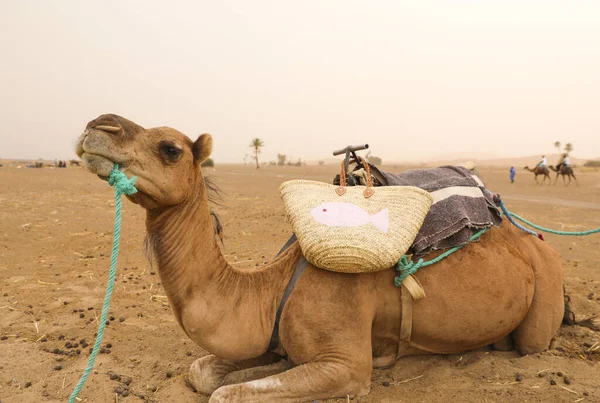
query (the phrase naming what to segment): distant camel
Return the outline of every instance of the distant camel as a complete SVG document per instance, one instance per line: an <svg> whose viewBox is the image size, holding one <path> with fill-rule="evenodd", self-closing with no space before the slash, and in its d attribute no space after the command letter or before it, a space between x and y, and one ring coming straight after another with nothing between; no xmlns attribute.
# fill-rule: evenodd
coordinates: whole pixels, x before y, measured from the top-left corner
<svg viewBox="0 0 600 403"><path fill-rule="evenodd" d="M35 162L35 168L42 168L44 167L44 163L42 162Z"/></svg>
<svg viewBox="0 0 600 403"><path fill-rule="evenodd" d="M523 168L526 170L534 173L535 177L536 184L538 184L538 178L537 180L538 175L543 175L544 177L541 184L543 184L547 178L549 182L549 186L551 183L551 179L549 175L549 171L547 167L543 166L538 166L533 169L530 169L527 165Z"/></svg>
<svg viewBox="0 0 600 403"><path fill-rule="evenodd" d="M576 180L575 181L577 186L578 186L578 182L576 177L575 177L573 169L569 166L562 166L560 172L555 168L553 167L555 166L550 165L549 167L552 171L557 173L554 184L555 186L559 176L560 174L561 176L562 174L563 184L567 186L570 185L571 181L571 177ZM569 180L567 184L565 180L565 179L565 175Z"/></svg>
<svg viewBox="0 0 600 403"><path fill-rule="evenodd" d="M70 160L69 162L70 166L80 166L81 162L82 161L76 160Z"/></svg>

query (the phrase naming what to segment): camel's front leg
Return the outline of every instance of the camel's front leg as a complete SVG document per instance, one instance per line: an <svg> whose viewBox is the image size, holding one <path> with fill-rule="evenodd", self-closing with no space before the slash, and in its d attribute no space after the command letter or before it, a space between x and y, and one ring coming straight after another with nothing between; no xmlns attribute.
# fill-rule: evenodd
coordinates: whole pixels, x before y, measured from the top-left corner
<svg viewBox="0 0 600 403"><path fill-rule="evenodd" d="M346 364L335 362L314 362L300 365L283 373L258 380L234 385L224 386L216 390L211 397L208 403L258 403L267 402L290 403L309 401L334 397L359 396L368 394L370 390L371 374L372 369L370 363L366 363L357 368L349 368Z"/></svg>
<svg viewBox="0 0 600 403"><path fill-rule="evenodd" d="M204 394L210 395L218 388L222 386L261 378L284 371L290 367L289 363L280 356L273 353L267 353L262 356L247 360L239 361L223 359L213 355L207 355L197 360L191 365L188 376L188 380L192 387L197 391Z"/></svg>

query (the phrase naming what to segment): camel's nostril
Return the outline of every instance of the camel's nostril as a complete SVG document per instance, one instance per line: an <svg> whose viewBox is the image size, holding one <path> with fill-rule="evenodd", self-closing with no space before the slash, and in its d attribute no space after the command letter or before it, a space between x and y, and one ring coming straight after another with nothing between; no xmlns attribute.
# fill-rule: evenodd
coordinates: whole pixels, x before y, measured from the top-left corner
<svg viewBox="0 0 600 403"><path fill-rule="evenodd" d="M116 126L102 125L101 125L94 127L94 129L99 130L100 130L114 134L118 134L121 130L121 128Z"/></svg>

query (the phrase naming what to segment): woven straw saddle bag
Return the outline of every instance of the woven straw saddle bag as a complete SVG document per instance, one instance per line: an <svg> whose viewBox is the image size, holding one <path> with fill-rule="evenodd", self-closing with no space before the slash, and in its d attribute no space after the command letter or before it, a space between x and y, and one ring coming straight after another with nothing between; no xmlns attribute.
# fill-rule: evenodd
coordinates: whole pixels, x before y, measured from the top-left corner
<svg viewBox="0 0 600 403"><path fill-rule="evenodd" d="M429 193L419 188L408 186L387 186L374 188L368 164L361 158L363 165L367 171L367 186L347 186L345 169L343 163L339 186L331 185L326 183L306 180L293 180L285 182L279 187L284 206L300 245L302 251L307 260L317 267L331 271L351 273L372 272L384 270L394 266L400 258L411 246L432 204L432 198Z"/></svg>

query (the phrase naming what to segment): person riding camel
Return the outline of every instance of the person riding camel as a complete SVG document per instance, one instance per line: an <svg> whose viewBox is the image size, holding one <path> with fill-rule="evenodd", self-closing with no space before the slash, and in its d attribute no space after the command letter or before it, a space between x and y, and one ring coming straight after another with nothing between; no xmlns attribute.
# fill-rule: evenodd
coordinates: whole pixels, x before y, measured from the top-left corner
<svg viewBox="0 0 600 403"><path fill-rule="evenodd" d="M536 166L536 168L541 167L546 167L547 165L547 159L544 154L542 157L542 159Z"/></svg>
<svg viewBox="0 0 600 403"><path fill-rule="evenodd" d="M557 170L557 172L562 172L561 171L563 167L569 167L570 165L570 159L567 153L564 153L561 157L561 158L556 168Z"/></svg>

